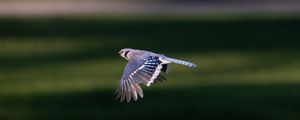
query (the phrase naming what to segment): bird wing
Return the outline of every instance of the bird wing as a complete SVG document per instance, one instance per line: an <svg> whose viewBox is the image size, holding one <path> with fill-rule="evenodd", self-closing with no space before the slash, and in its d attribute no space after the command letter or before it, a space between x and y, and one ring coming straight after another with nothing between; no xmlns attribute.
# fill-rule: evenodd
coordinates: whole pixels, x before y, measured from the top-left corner
<svg viewBox="0 0 300 120"><path fill-rule="evenodd" d="M120 98L121 103L126 97L127 102L131 101L131 97L135 100L139 99L138 98L138 94L142 99L143 95L143 92L139 84L143 83L145 85L150 86L150 84L157 81L162 81L167 79L161 75L160 74L162 67L163 69L163 64L159 57L157 57L151 56L146 59L142 60L131 59L127 64L124 71L122 78L120 81L120 84L116 91L117 95L116 99L117 98L121 97Z"/></svg>

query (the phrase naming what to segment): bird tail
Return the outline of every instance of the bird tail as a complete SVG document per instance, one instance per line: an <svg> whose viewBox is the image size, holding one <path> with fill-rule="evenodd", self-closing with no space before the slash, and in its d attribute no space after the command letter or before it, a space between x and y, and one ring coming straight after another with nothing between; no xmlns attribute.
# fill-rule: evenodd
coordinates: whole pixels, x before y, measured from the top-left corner
<svg viewBox="0 0 300 120"><path fill-rule="evenodd" d="M181 60L171 58L167 57L164 59L173 63L184 65L190 67L197 67L197 65L193 63Z"/></svg>

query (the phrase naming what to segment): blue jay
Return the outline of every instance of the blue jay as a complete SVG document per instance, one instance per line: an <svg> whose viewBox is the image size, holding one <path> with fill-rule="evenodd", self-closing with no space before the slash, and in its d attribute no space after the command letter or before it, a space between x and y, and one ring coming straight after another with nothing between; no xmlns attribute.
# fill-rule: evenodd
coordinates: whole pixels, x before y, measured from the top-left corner
<svg viewBox="0 0 300 120"><path fill-rule="evenodd" d="M168 70L168 64L170 63L174 63L184 65L190 67L196 67L197 65L192 63L180 60L167 57L164 55L151 52L143 50L140 50L128 48L125 48L121 50L120 49L119 53L121 57L125 58L128 62L123 73L119 86L116 91L115 94L117 94L116 100L118 98L120 98L121 103L126 97L127 102L129 102L132 98L136 101L139 95L142 99L144 95L142 90L139 84L143 84L147 86L149 86L153 83L166 80L166 78L160 74L161 71L166 73Z"/></svg>

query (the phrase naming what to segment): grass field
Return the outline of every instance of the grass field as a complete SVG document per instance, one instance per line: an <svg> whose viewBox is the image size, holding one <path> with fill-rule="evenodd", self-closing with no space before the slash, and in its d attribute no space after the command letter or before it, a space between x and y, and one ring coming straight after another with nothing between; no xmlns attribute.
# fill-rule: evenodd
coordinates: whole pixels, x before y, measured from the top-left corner
<svg viewBox="0 0 300 120"><path fill-rule="evenodd" d="M34 19L0 18L0 120L42 120L123 119L187 119L187 117L206 120L240 119L247 120L300 120L300 76L299 33L300 23L299 18L274 18L263 19L258 18L246 19L239 18L231 19L221 19L217 18L205 19L201 18L179 19L172 18L150 19L134 18L130 19L110 18L38 18ZM142 86L146 97L136 102L122 103L114 99L114 93L123 71L126 61L118 56L117 52L123 47L127 47L150 50L168 55L168 56L190 61L198 64L198 68L192 69L177 65L172 65L170 73L166 76L169 80L164 83L159 83L149 87Z"/></svg>

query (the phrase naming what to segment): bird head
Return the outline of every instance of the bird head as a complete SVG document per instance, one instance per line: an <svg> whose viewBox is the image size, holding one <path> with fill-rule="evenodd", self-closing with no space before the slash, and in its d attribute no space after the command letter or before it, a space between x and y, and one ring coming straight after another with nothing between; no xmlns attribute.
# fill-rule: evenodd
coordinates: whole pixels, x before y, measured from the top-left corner
<svg viewBox="0 0 300 120"><path fill-rule="evenodd" d="M120 56L128 60L129 60L130 54L131 51L132 53L133 49L129 48L125 48L121 50L120 49L119 54Z"/></svg>

